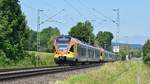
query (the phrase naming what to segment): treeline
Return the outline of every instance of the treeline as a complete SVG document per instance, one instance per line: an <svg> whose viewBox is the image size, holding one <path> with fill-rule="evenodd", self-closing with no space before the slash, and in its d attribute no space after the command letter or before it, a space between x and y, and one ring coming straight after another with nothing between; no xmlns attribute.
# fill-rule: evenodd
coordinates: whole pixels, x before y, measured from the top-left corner
<svg viewBox="0 0 150 84"><path fill-rule="evenodd" d="M142 57L142 49L138 48L133 48L128 45L130 44L123 44L125 45L120 45L119 48L119 55L122 60L126 60L126 56L128 55L129 59L134 58L138 58Z"/></svg>
<svg viewBox="0 0 150 84"><path fill-rule="evenodd" d="M29 36L28 31L29 29L27 27L26 20L24 15L21 10L19 3L19 1L17 0L0 0L0 63L2 66L4 62L6 64L16 63L22 59L23 59L28 55L25 51L26 42Z"/></svg>
<svg viewBox="0 0 150 84"><path fill-rule="evenodd" d="M53 28L54 27L47 27L49 28L44 28L40 33L39 31L40 35L40 51L49 52L53 52L52 44L52 40L61 34L60 33L60 32L58 28L57 27ZM37 51L37 31L33 31L31 28L29 31L29 37L26 43L26 45L25 49L28 51Z"/></svg>
<svg viewBox="0 0 150 84"><path fill-rule="evenodd" d="M111 32L103 31L105 32L99 31L97 35L96 36L93 32L93 28L92 24L88 21L84 21L86 22L79 22L74 26L73 26L69 32L69 35L78 39L81 41L94 46L101 47L107 50L112 51L112 46L111 42L112 44L113 34Z"/></svg>
<svg viewBox="0 0 150 84"><path fill-rule="evenodd" d="M105 32L99 31L97 35L95 36L93 32L93 28L92 24L88 21L84 21L86 22L79 22L74 26L70 29L69 34L69 35L78 39L83 42L88 44L91 45L99 47L102 47L106 49L107 50L112 51L112 49L111 42L113 38L113 34L111 32L103 31ZM40 51L51 52L53 52L54 51L52 45L54 44L52 43L54 39L55 38L60 35L60 32L58 28L57 27L53 28L54 27L47 27L49 28L44 28L40 33L39 31L40 35ZM37 32L32 30L29 30L29 37L27 42L26 43L26 50L31 51L37 51Z"/></svg>

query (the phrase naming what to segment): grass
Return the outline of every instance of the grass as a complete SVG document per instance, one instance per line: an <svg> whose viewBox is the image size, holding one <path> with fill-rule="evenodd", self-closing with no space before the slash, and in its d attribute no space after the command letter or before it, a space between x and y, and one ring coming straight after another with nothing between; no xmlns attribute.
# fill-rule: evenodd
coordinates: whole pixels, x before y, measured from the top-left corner
<svg viewBox="0 0 150 84"><path fill-rule="evenodd" d="M133 61L131 62L119 62L109 63L102 66L99 70L91 71L87 73L76 75L70 77L69 76L67 80L61 81L56 81L56 84L150 84L150 67L145 65L141 62L137 61Z"/></svg>
<svg viewBox="0 0 150 84"><path fill-rule="evenodd" d="M22 68L35 67L50 66L56 65L55 64L53 58L53 54L51 53L41 52L29 51L29 54L32 56L26 57L24 58L26 59L21 60L15 64L16 63L6 64L1 65L0 63L0 69L5 69L18 68Z"/></svg>
<svg viewBox="0 0 150 84"><path fill-rule="evenodd" d="M38 59L36 60L40 60L39 61L38 65L39 64L38 66L50 66L55 65L54 60L53 56L54 58L53 53L41 52L30 51L29 53L31 54L35 54L35 57Z"/></svg>

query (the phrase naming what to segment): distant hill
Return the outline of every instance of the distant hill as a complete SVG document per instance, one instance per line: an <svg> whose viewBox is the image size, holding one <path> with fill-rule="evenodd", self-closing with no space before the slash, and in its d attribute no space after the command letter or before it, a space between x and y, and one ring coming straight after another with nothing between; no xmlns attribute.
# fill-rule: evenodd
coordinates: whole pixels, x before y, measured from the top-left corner
<svg viewBox="0 0 150 84"><path fill-rule="evenodd" d="M130 48L137 48L142 49L143 45L139 44L128 44ZM122 45L127 45L124 43L119 43L120 47ZM116 43L112 43L113 46L116 46Z"/></svg>

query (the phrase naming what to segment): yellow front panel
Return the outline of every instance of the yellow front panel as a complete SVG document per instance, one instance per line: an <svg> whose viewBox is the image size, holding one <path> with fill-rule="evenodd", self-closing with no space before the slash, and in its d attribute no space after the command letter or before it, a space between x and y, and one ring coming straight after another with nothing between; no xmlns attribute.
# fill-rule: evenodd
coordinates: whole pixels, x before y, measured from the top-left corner
<svg viewBox="0 0 150 84"><path fill-rule="evenodd" d="M68 58L75 58L75 56L76 56L74 52L70 52L67 54L62 55L64 56L66 56ZM61 56L61 54L56 54L55 52L54 58L59 58L57 57Z"/></svg>

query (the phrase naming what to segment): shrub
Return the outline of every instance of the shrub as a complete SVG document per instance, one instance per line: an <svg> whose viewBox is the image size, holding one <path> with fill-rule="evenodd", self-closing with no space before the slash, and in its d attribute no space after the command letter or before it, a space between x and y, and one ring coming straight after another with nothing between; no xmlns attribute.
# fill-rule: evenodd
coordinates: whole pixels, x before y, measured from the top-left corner
<svg viewBox="0 0 150 84"><path fill-rule="evenodd" d="M147 53L145 57L144 55L144 59L143 57L145 63L150 65L150 53Z"/></svg>
<svg viewBox="0 0 150 84"><path fill-rule="evenodd" d="M145 63L150 65L150 40L146 41L146 42L143 47L143 59Z"/></svg>

